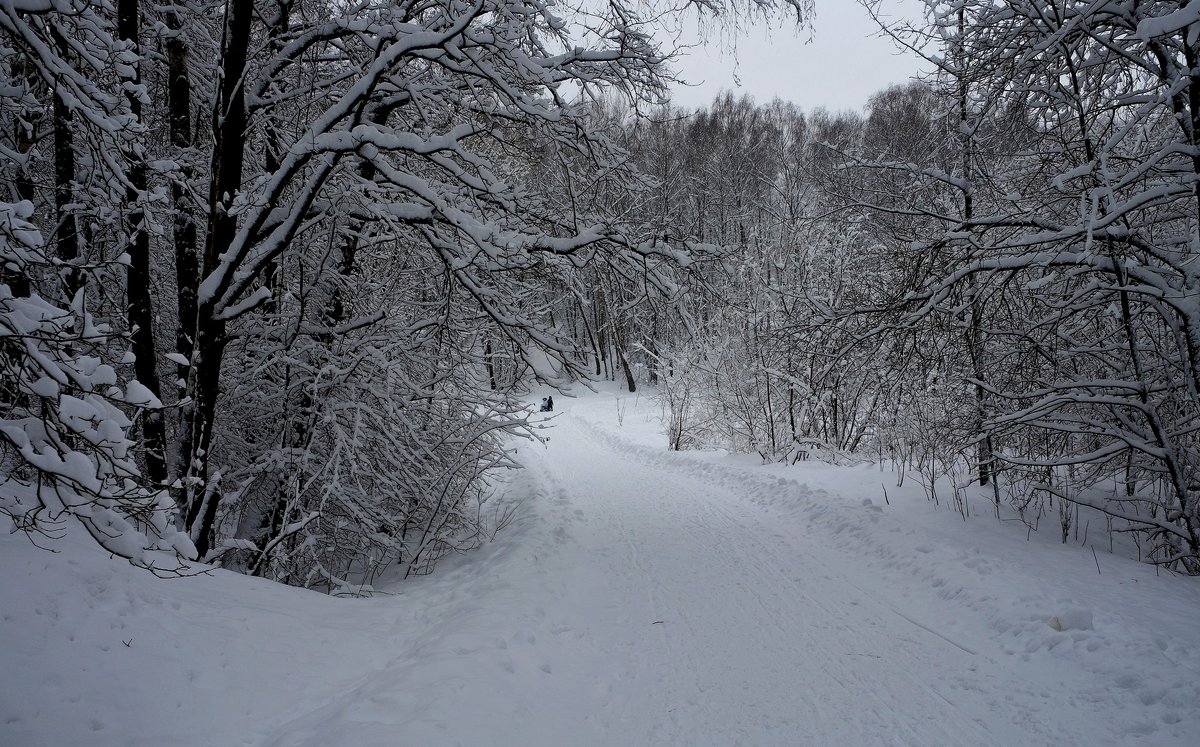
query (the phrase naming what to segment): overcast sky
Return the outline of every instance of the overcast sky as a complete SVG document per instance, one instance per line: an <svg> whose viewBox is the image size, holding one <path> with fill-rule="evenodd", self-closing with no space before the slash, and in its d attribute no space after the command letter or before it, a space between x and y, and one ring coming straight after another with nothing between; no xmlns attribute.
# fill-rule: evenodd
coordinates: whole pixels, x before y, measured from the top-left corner
<svg viewBox="0 0 1200 747"><path fill-rule="evenodd" d="M769 29L761 25L748 29L738 36L736 56L728 44L714 43L693 49L676 66L683 78L699 86L677 88L672 100L688 108L706 104L722 89L748 93L763 103L777 96L810 111L820 106L833 110L862 108L872 93L906 80L921 70L920 61L911 54L898 52L892 40L878 36L878 27L854 0L818 0L811 42L808 33L779 28ZM901 12L918 18L922 4L916 0L893 0L887 7L894 13Z"/></svg>

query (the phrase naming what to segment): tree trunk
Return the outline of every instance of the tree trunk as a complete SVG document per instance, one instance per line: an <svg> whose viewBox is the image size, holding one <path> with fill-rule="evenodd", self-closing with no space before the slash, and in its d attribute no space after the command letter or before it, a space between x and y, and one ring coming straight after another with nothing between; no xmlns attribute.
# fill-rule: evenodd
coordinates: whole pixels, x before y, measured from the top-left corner
<svg viewBox="0 0 1200 747"><path fill-rule="evenodd" d="M147 196L147 172L143 154L131 148L126 155L130 162L126 198L130 206L127 219L129 263L127 273L127 315L131 338L131 347L136 359L134 365L136 379L157 397L161 394L158 380L151 291L150 240L144 208L141 203ZM161 410L147 408L142 415L145 447L146 475L155 485L166 483L166 446L165 425ZM132 44L135 56L141 54L139 38L140 24L138 0L118 0L118 34L121 39ZM142 104L137 91L141 84L139 60L130 65L130 73L126 83L126 94L133 120L139 124L142 120Z"/></svg>
<svg viewBox="0 0 1200 747"><path fill-rule="evenodd" d="M621 365L627 384L627 388L630 393L635 393L637 389L636 382L631 369L625 349L625 347L622 343L618 343L615 348L617 356Z"/></svg>
<svg viewBox="0 0 1200 747"><path fill-rule="evenodd" d="M56 86L53 98L54 106L55 160L55 201L57 217L55 240L57 256L63 263L62 276L63 288L66 299L72 299L85 282L77 264L80 254L77 219L73 211L68 208L74 201L73 184L76 178L76 165L71 112L60 92ZM51 33L61 55L68 58L69 52L67 44L56 28L52 27Z"/></svg>
<svg viewBox="0 0 1200 747"><path fill-rule="evenodd" d="M29 159L37 137L37 120L40 115L26 112L26 116L17 115L13 117L14 144L22 159L15 164L16 172L13 177L13 185L18 199L36 203L36 190L29 169ZM12 271L7 266L0 266L0 281L8 284L13 295L17 297L28 297L31 293L31 286L28 273L21 270ZM12 82L31 88L35 86L37 81L35 69L19 54L12 64Z"/></svg>
<svg viewBox="0 0 1200 747"><path fill-rule="evenodd" d="M76 216L68 207L74 201L72 184L75 178L76 165L71 127L71 113L61 95L56 91L54 96L55 132L55 200L57 212L57 222L55 237L57 256L64 263L63 274L63 288L67 299L71 299L82 286L83 279L76 264L79 257L78 230Z"/></svg>
<svg viewBox="0 0 1200 747"><path fill-rule="evenodd" d="M175 253L175 268L177 284L179 325L176 334L176 352L190 360L193 351L197 310L197 290L199 283L197 250L197 230L192 208L187 201L184 186L192 179L192 168L186 153L195 145L191 124L191 83L188 67L188 49L181 33L183 26L177 7L170 7L165 13L166 24L171 33L165 41L168 79L168 107L170 140L182 168L179 178L171 182L171 195L173 210L172 234ZM177 372L178 378L186 382L189 366L180 366ZM186 471L182 465L174 464L171 471L179 473Z"/></svg>
<svg viewBox="0 0 1200 747"><path fill-rule="evenodd" d="M222 254L230 249L237 232L237 218L230 214L232 204L241 187L247 119L243 81L248 52L254 4L249 2L229 2L227 9L221 64L221 91L213 119L214 142L209 191L209 212L203 257L202 276L207 277L217 269ZM186 456L187 479L185 483L187 511L187 529L201 558L211 549L211 535L220 501L219 486L208 484L211 477L212 438L224 351L227 341L225 322L217 317L220 292L215 291L197 301L196 334L188 385L191 402L185 414L188 427L183 452Z"/></svg>
<svg viewBox="0 0 1200 747"><path fill-rule="evenodd" d="M963 219L967 224L972 220L974 209L973 195L969 188L972 183L974 166L974 136L971 128L969 104L969 82L962 67L968 62L960 48L958 52L957 92L960 121L959 125L962 177L969 187L962 190L963 202ZM973 375L978 383L984 379L983 322L983 308L979 298L976 276L972 275L970 281L971 303L971 315L967 337L968 350L973 364ZM978 479L980 486L987 486L991 478L992 458L990 437L984 433L986 411L985 390L980 382L974 386L975 402L975 415L974 428L979 442L976 448ZM958 31L960 43L966 32L965 10L960 8L958 12Z"/></svg>
<svg viewBox="0 0 1200 747"><path fill-rule="evenodd" d="M498 391L495 367L493 347L490 339L485 342L484 354L485 364L488 375L491 391Z"/></svg>

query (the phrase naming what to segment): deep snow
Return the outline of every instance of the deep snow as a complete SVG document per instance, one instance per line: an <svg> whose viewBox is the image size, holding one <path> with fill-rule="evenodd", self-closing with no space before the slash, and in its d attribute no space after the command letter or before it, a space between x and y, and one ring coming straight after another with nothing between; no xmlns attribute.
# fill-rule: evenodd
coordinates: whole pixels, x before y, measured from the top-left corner
<svg viewBox="0 0 1200 747"><path fill-rule="evenodd" d="M528 469L514 475L503 497L523 501L519 521L481 551L445 560L433 576L397 584L373 599L334 599L220 571L189 579L159 580L69 537L48 554L18 535L0 537L0 745L147 745L1120 744L1197 744L1200 738L1200 590L1195 579L1170 576L1125 558L1091 549L1027 535L1023 526L936 509L910 481L903 489L877 467L763 466L744 456L667 452L652 400L609 391L574 399L558 396L547 443L518 446Z"/></svg>

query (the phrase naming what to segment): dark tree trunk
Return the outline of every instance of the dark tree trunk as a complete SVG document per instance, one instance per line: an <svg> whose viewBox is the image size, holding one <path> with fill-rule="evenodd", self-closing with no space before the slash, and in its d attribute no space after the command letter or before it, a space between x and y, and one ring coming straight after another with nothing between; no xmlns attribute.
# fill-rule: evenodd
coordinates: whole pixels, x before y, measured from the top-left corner
<svg viewBox="0 0 1200 747"><path fill-rule="evenodd" d="M969 104L970 98L969 84L964 73L960 70L957 81L957 93L960 119L959 128L962 149L961 158L962 177L970 184L973 180L974 162L974 139L971 129ZM987 486L991 480L992 458L990 437L983 432L987 408L985 390L981 383L977 383L974 387L976 409L974 427L979 442L976 450L977 458L978 481L981 486ZM982 382L984 377L983 360L983 310L974 274L971 278L971 314L967 343L973 366L973 374L977 382ZM973 194L968 188L962 191L964 223L969 223L973 217ZM966 33L965 9L960 8L958 14L958 32L961 39Z"/></svg>
<svg viewBox="0 0 1200 747"><path fill-rule="evenodd" d="M131 150L127 155L130 161L126 198L129 203L127 222L129 237L127 251L130 257L127 274L127 314L133 352L136 358L134 367L137 380L158 398L160 391L157 368L151 291L150 242L144 209L141 205L147 191L147 171L142 155ZM166 482L165 428L161 410L148 410L143 413L143 427L145 448L146 476L155 484L160 485ZM138 0L118 0L118 35L132 44L135 54L140 54L139 32L140 24ZM126 95L134 120L140 122L142 118L142 104L135 89L140 85L140 64L136 61L130 68L131 72L127 82Z"/></svg>
<svg viewBox="0 0 1200 747"><path fill-rule="evenodd" d="M77 265L80 254L77 217L69 207L74 200L73 184L76 177L76 165L71 112L57 87L53 98L54 104L55 159L55 201L57 217L55 241L57 255L64 265L62 272L63 289L67 299L72 299L83 284L84 279ZM62 38L56 28L52 27L52 35L61 55L68 57L69 51L66 40Z"/></svg>
<svg viewBox="0 0 1200 747"><path fill-rule="evenodd" d="M633 375L626 353L622 348L618 347L616 352L623 370L629 392L633 393L637 391L636 381Z"/></svg>
<svg viewBox="0 0 1200 747"><path fill-rule="evenodd" d="M27 112L26 116L15 116L13 121L14 133L14 142L17 151L24 160L15 165L16 172L13 178L13 186L18 200L36 202L36 190L29 170L30 166L29 161L37 136L37 114ZM0 265L0 281L8 284L13 295L19 297L28 297L32 291L28 275L20 270L12 271ZM31 88L35 87L37 82L36 74L30 65L19 55L12 65L12 81L21 83Z"/></svg>
<svg viewBox="0 0 1200 747"><path fill-rule="evenodd" d="M631 393L635 393L637 388L635 379L633 375L631 367L628 360L627 347L627 336L623 328L614 330L614 349L623 371L627 385L627 390Z"/></svg>
<svg viewBox="0 0 1200 747"><path fill-rule="evenodd" d="M74 147L71 126L71 112L57 90L54 96L55 134L55 199L57 218L55 241L58 258L64 263L63 274L63 286L66 298L73 298L84 282L77 265L79 257L78 228L75 213L68 208L73 201L73 185L76 169Z"/></svg>
<svg viewBox="0 0 1200 747"><path fill-rule="evenodd" d="M493 347L490 339L486 341L484 353L486 367L489 379L491 391L498 390L495 367Z"/></svg>
<svg viewBox="0 0 1200 747"><path fill-rule="evenodd" d="M213 151L209 192L209 210L201 277L207 277L218 268L221 254L229 250L236 236L238 219L229 213L232 203L241 188L247 119L243 84L254 8L252 2L229 2L227 6L221 65L221 90L213 118ZM194 346L188 386L191 402L185 413L187 428L183 450L188 478L185 482L187 513L187 528L201 558L211 549L212 531L220 501L218 486L209 486L213 428L220 389L220 376L227 339L225 322L218 318L219 291L214 291L209 296L198 298Z"/></svg>
<svg viewBox="0 0 1200 747"><path fill-rule="evenodd" d="M193 173L187 152L193 147L194 141L191 123L191 83L188 68L188 49L181 33L183 25L176 7L170 7L165 14L166 24L171 33L165 41L168 81L168 110L170 141L182 166L178 179L171 181L171 197L174 212L172 230L178 298L178 315L179 323L176 333L176 352L190 360L193 352L197 309L197 289L199 285L199 270L197 254L197 229L192 207L187 201L184 185L191 180ZM187 366L179 366L177 378L186 381L189 372ZM183 465L175 464L172 469L180 473L185 471Z"/></svg>

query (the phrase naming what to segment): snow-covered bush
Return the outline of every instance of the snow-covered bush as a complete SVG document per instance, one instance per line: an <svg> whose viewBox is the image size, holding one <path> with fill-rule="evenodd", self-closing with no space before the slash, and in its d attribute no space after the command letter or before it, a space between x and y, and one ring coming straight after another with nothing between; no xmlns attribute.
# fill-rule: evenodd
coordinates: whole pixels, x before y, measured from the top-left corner
<svg viewBox="0 0 1200 747"><path fill-rule="evenodd" d="M113 344L109 328L96 322L85 307L86 291L79 289L66 310L35 294L15 296L9 283L1 283L0 294L0 512L10 518L15 529L32 534L57 534L66 521L77 520L106 550L161 573L182 570L181 559L194 556L194 547L174 526L176 507L164 490L147 488L141 479L130 432L134 425L131 415L143 409L162 407L155 397L136 381L123 380L118 372L121 362L108 357L122 346ZM8 274L57 276L43 253L41 235L31 223L31 203L0 203L0 263Z"/></svg>
<svg viewBox="0 0 1200 747"><path fill-rule="evenodd" d="M272 336L245 340L228 379L237 382L222 405L222 421L235 426L226 436L221 458L229 466L223 477L225 496L217 523L217 553L225 565L292 584L337 592L369 585L382 571L396 567L402 574L427 573L446 552L473 547L489 533L483 510L496 470L514 466L501 438L522 429L525 415L506 394L483 386L469 337L459 325L414 327L406 313L416 310L398 297L383 318L345 334L335 343L302 335L283 348L268 344Z"/></svg>

